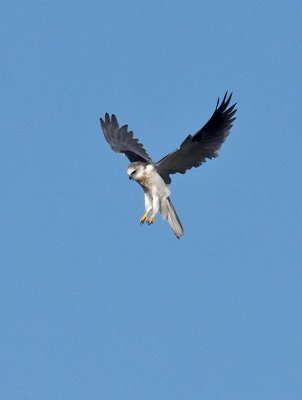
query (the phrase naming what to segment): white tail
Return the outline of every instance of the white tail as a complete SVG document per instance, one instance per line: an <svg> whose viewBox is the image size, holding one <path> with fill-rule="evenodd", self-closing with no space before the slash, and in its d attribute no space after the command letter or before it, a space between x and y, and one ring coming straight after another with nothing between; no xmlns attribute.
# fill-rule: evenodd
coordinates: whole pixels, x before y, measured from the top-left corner
<svg viewBox="0 0 302 400"><path fill-rule="evenodd" d="M164 219L167 219L170 226L178 239L183 235L184 231L182 225L173 205L169 197L167 198L162 199L161 204L160 211Z"/></svg>

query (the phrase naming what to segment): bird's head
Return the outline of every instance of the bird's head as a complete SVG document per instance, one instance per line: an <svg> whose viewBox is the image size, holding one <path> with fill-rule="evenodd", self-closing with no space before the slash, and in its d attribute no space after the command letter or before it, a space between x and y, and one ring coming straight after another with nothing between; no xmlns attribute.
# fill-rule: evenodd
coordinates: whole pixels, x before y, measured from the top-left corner
<svg viewBox="0 0 302 400"><path fill-rule="evenodd" d="M132 180L140 181L143 177L147 164L139 161L131 163L130 163L128 167L127 172L129 179L134 179Z"/></svg>

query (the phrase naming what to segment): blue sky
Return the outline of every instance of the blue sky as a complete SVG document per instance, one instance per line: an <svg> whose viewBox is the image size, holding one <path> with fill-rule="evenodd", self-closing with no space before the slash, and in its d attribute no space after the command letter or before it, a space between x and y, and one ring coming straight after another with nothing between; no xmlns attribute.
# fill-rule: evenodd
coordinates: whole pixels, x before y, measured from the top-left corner
<svg viewBox="0 0 302 400"><path fill-rule="evenodd" d="M1 257L0 302L1 321L0 398L11 400L149 399L294 400L302 398L301 195L301 31L302 7L299 1L231 2L191 1L123 1L7 2L1 6L1 116L0 159L2 174L1 197ZM186 135L193 133L205 123L213 111L217 100L227 90L233 91L238 105L238 118L218 158L182 176L174 176L171 187L173 201L184 226L185 236L178 242L166 223L159 218L153 226L140 226L138 221L144 209L142 189L126 177L127 159L112 152L100 132L98 118L106 112L116 113L121 124L128 123L155 161L176 148Z"/></svg>

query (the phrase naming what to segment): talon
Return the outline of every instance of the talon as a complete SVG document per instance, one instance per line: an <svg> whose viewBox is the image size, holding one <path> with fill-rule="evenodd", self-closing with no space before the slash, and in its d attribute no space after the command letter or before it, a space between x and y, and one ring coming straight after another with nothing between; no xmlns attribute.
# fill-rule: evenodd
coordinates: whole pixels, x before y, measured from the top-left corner
<svg viewBox="0 0 302 400"><path fill-rule="evenodd" d="M140 224L144 224L144 222L145 222L147 218L149 213L147 211L140 219Z"/></svg>
<svg viewBox="0 0 302 400"><path fill-rule="evenodd" d="M155 217L153 214L149 219L148 222L149 225L154 223Z"/></svg>

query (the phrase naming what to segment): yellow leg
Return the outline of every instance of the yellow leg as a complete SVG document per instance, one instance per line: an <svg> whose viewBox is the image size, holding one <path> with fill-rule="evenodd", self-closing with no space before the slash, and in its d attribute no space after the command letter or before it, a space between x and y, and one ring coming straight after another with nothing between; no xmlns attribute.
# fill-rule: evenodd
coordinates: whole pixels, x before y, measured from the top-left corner
<svg viewBox="0 0 302 400"><path fill-rule="evenodd" d="M150 211L146 211L144 215L140 218L140 224L142 224L147 220L148 216L148 215Z"/></svg>
<svg viewBox="0 0 302 400"><path fill-rule="evenodd" d="M154 223L155 217L155 216L153 213L152 216L149 218L148 223L149 225Z"/></svg>

